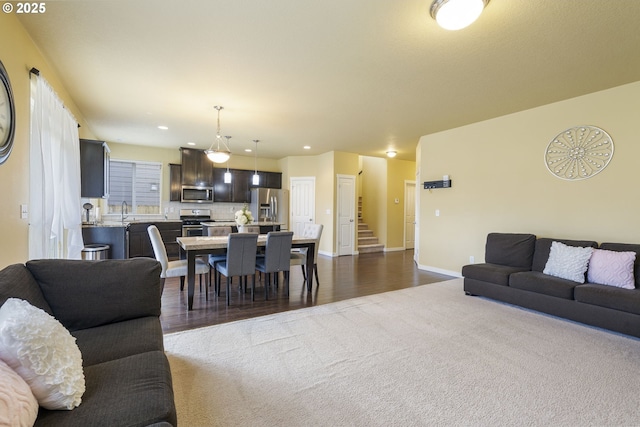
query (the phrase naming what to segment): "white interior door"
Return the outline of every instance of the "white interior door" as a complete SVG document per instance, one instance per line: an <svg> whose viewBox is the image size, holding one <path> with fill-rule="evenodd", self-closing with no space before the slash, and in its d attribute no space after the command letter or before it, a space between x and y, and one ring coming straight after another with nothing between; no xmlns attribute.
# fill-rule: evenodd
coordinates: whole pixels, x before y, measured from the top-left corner
<svg viewBox="0 0 640 427"><path fill-rule="evenodd" d="M350 255L354 254L355 230L355 207L356 203L355 180L355 176L347 175L337 175L338 187L337 207L338 235L338 255Z"/></svg>
<svg viewBox="0 0 640 427"><path fill-rule="evenodd" d="M416 192L416 185L415 181L405 181L405 192L404 196L405 200L404 212L405 218L404 236L405 244L405 249L413 249L415 245L415 223L416 219L415 210L416 202L415 198Z"/></svg>
<svg viewBox="0 0 640 427"><path fill-rule="evenodd" d="M303 228L305 223L314 222L315 218L315 177L291 177L290 182L290 191L291 199L290 208L291 220L289 229L297 235L302 235Z"/></svg>

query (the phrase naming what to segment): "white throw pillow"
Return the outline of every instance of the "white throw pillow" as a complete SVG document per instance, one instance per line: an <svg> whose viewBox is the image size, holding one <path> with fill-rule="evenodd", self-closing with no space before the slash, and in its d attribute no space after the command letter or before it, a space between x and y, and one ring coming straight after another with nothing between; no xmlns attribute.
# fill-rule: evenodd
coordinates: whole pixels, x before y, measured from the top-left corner
<svg viewBox="0 0 640 427"><path fill-rule="evenodd" d="M587 276L589 282L593 283L619 287L627 289L635 289L634 264L636 257L636 252L621 252L598 249L593 251L589 265Z"/></svg>
<svg viewBox="0 0 640 427"><path fill-rule="evenodd" d="M0 358L25 380L41 406L47 409L72 409L81 403L81 397L85 390L85 383L82 365L82 358L74 337L54 318L42 310L31 305L26 301L10 297L0 308Z"/></svg>
<svg viewBox="0 0 640 427"><path fill-rule="evenodd" d="M574 281L581 283L585 283L585 275L593 250L591 247L577 247L569 246L557 241L553 241L551 246L549 258L542 273Z"/></svg>
<svg viewBox="0 0 640 427"><path fill-rule="evenodd" d="M0 359L0 427L28 427L33 426L36 420L38 412L38 403L27 383L4 362Z"/></svg>

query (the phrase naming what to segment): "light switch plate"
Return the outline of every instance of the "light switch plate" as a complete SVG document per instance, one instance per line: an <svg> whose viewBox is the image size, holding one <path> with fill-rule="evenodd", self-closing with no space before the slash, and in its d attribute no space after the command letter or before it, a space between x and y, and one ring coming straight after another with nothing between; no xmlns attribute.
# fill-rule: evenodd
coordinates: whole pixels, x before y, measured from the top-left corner
<svg viewBox="0 0 640 427"><path fill-rule="evenodd" d="M23 219L28 219L28 205L26 204L21 204L20 207L20 218Z"/></svg>

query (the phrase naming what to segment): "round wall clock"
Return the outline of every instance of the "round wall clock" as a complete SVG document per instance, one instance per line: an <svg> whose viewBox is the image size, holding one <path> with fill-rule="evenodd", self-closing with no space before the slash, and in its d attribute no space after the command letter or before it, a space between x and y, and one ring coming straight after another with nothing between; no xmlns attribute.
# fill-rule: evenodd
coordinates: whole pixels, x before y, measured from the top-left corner
<svg viewBox="0 0 640 427"><path fill-rule="evenodd" d="M577 126L565 130L554 137L548 145L545 151L545 164L550 173L561 179L568 180L580 180L592 177L604 170L611 160L614 150L613 141L607 132L597 126Z"/></svg>
<svg viewBox="0 0 640 427"><path fill-rule="evenodd" d="M8 158L12 150L15 133L15 108L13 95L8 75L1 61L0 62L0 164L4 163Z"/></svg>

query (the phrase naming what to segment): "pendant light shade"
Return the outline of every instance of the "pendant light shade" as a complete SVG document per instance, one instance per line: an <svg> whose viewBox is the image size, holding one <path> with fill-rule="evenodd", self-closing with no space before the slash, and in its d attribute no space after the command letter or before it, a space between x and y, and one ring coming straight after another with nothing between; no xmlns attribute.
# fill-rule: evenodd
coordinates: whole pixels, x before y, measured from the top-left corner
<svg viewBox="0 0 640 427"><path fill-rule="evenodd" d="M466 27L478 19L484 8L489 2L489 0L434 0L430 9L430 14L442 28L449 30L458 30Z"/></svg>
<svg viewBox="0 0 640 427"><path fill-rule="evenodd" d="M257 139L252 141L255 143L254 160L254 174L252 178L252 185L256 186L260 185L259 184L260 179L258 174L257 173L257 145L259 141Z"/></svg>
<svg viewBox="0 0 640 427"><path fill-rule="evenodd" d="M217 131L216 138L208 150L205 150L205 153L210 160L215 163L223 163L227 161L231 157L231 153L227 145L222 140L220 133L220 111L225 107L219 106L214 107L217 111ZM222 141L223 148L219 147Z"/></svg>

